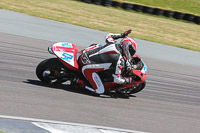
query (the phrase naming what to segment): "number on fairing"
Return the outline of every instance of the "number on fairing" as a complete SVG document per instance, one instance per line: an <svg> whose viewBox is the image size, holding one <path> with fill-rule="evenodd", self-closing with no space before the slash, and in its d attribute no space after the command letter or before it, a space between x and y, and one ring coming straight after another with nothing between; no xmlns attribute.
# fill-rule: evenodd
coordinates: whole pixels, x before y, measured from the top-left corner
<svg viewBox="0 0 200 133"><path fill-rule="evenodd" d="M63 53L61 59L66 60L64 61L71 62L69 61L73 59L73 55L71 55L67 53Z"/></svg>

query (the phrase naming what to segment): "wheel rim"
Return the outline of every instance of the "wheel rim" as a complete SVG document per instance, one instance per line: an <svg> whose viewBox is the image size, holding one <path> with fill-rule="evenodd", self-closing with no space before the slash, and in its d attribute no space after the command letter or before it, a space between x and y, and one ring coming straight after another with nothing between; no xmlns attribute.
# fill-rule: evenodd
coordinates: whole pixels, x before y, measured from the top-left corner
<svg viewBox="0 0 200 133"><path fill-rule="evenodd" d="M42 72L43 79L44 78L47 82L52 83L57 82L58 80L62 80L61 79L65 74L66 73L64 68L60 67L59 68L57 67L54 67L46 69Z"/></svg>

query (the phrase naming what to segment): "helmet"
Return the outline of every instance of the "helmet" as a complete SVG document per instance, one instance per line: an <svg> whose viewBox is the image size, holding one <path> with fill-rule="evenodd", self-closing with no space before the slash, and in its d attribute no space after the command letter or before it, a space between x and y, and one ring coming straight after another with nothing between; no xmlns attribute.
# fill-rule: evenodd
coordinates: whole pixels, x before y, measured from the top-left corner
<svg viewBox="0 0 200 133"><path fill-rule="evenodd" d="M136 53L137 45L135 41L131 38L130 37L126 37L122 39L120 43L121 46L124 54L127 60L130 60L135 53Z"/></svg>

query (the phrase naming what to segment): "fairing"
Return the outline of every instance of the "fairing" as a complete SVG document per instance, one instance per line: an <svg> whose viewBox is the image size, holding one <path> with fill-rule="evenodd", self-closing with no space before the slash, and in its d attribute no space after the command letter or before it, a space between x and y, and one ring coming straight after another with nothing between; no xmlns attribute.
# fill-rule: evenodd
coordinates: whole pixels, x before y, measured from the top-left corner
<svg viewBox="0 0 200 133"><path fill-rule="evenodd" d="M56 43L52 45L49 49L51 49L48 51L52 52L53 50L53 52L66 67L72 70L79 71L80 71L79 68L78 64L77 63L76 52L77 54L78 50L76 46L74 44L66 42L58 42L60 43Z"/></svg>
<svg viewBox="0 0 200 133"><path fill-rule="evenodd" d="M132 80L134 80L132 84L125 84L117 85L116 83L112 82L104 82L105 89L108 90L112 90L117 88L115 87L120 88L127 88L135 86L144 82L146 78L148 69L146 65L140 57L136 54L133 56L134 60L137 60L136 63L140 63L139 62L143 65L142 66L141 68L140 66L135 68L136 69L132 69L132 74L135 75L135 79Z"/></svg>

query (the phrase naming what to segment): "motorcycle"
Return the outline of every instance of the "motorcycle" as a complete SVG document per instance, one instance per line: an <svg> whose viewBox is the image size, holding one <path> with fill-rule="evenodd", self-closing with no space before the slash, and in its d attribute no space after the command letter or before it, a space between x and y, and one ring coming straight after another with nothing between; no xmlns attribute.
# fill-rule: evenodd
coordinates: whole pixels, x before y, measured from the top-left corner
<svg viewBox="0 0 200 133"><path fill-rule="evenodd" d="M77 48L74 44L66 42L58 42L48 47L48 49L49 53L54 55L58 58L53 58L47 59L39 63L37 67L36 68L36 74L39 79L43 82L45 83L58 84L69 81L71 86L76 87L83 87L83 85L79 84L74 84L73 81L78 78L79 79L84 82L85 85L89 85L89 81L87 81L83 75L78 63L79 56L81 55L82 51L79 52ZM133 81L133 83L129 84L117 84L112 81L113 80L109 73L110 73L111 69L99 72L98 73L103 83L106 92L110 92L112 91L130 95L139 92L145 88L146 83L145 78L146 80L147 70L148 70L146 65L140 57L136 54L132 57L131 63L132 69L128 72L124 72L123 76L128 77L132 77ZM91 46L98 47L101 45L95 44Z"/></svg>

